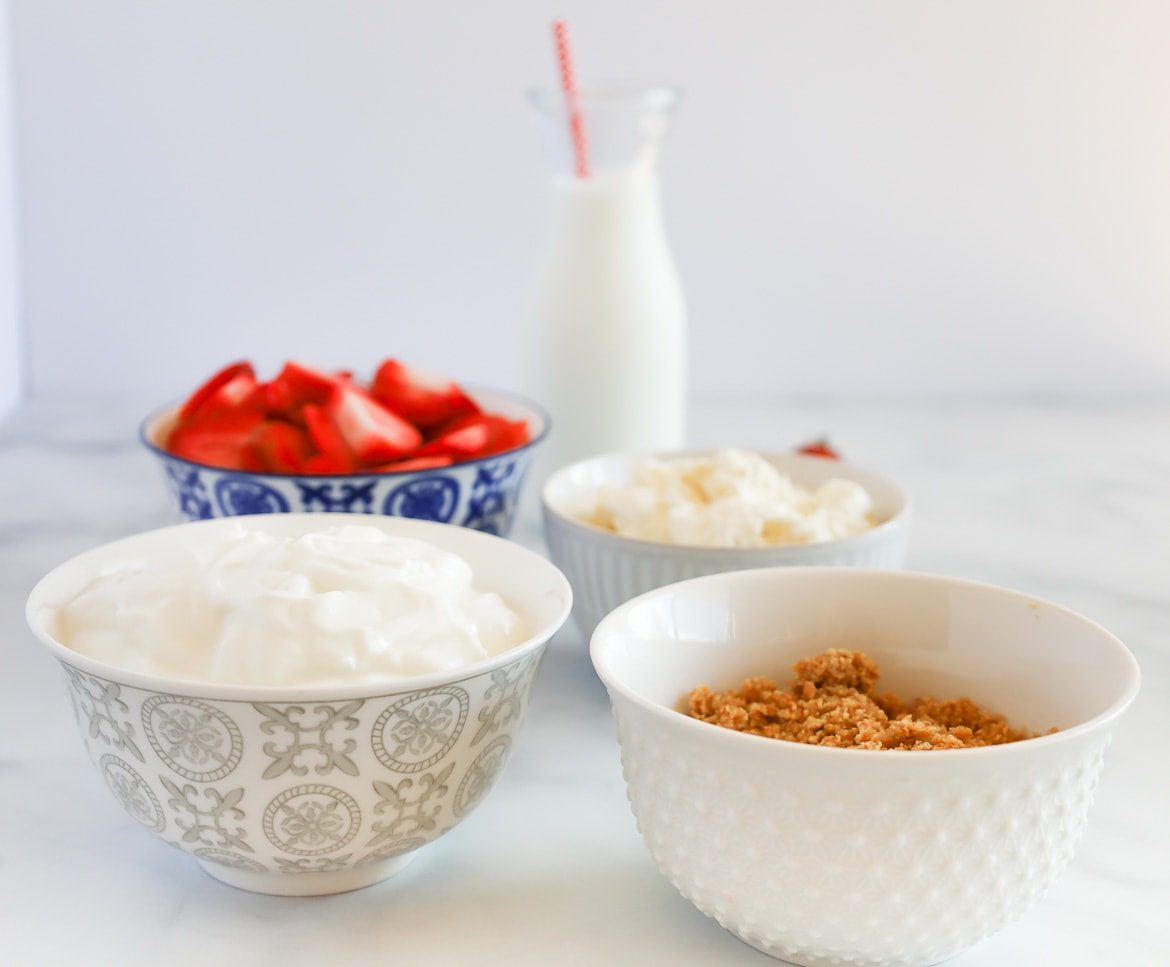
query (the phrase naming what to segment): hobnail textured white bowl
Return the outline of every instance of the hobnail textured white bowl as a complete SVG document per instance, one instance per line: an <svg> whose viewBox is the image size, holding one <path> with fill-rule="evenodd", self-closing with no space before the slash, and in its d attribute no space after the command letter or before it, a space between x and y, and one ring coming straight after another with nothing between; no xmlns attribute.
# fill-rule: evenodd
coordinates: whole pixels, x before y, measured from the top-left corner
<svg viewBox="0 0 1170 967"><path fill-rule="evenodd" d="M27 607L28 624L61 666L86 750L108 788L133 819L168 843L193 856L209 874L233 886L270 894L311 895L344 892L382 880L405 866L418 849L452 829L476 808L497 780L510 755L548 640L568 617L572 594L564 576L542 557L506 540L458 526L371 515L361 523L435 544L470 561L478 588L497 591L525 618L532 635L514 649L461 669L389 682L297 687L234 686L163 678L120 669L72 651L54 637L56 611L108 561L171 546L207 529L237 527L243 517L184 524L136 535L89 551L55 568L32 590ZM354 521L346 514L283 514L252 517L249 523L268 532L289 535Z"/></svg>
<svg viewBox="0 0 1170 967"><path fill-rule="evenodd" d="M882 522L866 533L822 543L753 548L714 548L677 545L624 537L582 521L581 516L601 487L627 484L633 466L643 454L612 454L595 457L561 468L546 481L541 493L544 531L550 557L567 576L574 591L573 619L586 638L609 611L645 591L703 575L735 570L781 566L837 566L902 568L910 531L911 505L905 494L892 482L872 472L834 460L788 453L762 455L797 484L812 488L835 476L863 485L873 498L875 515ZM714 450L691 450L657 454L665 458L714 455Z"/></svg>
<svg viewBox="0 0 1170 967"><path fill-rule="evenodd" d="M650 592L616 610L600 624L591 641L591 658L612 699L632 808L644 840L662 872L687 899L750 945L778 958L809 967L914 967L942 962L1024 914L1066 869L1084 827L1112 727L1139 690L1138 665L1118 639L1082 616L1018 593L959 580L904 572L814 568L759 570L706 577ZM764 674L786 685L794 662L832 646L864 650L881 665L879 689L903 696L969 697L1036 732L1059 726L1059 733L996 747L925 752L866 751L813 746L741 734L681 714L688 691L703 682L715 689L738 687L746 677Z"/></svg>

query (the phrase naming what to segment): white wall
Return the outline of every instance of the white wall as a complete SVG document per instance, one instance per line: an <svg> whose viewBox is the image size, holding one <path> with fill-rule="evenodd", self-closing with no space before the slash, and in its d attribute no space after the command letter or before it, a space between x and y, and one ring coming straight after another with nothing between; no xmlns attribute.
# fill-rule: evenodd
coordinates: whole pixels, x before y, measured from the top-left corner
<svg viewBox="0 0 1170 967"><path fill-rule="evenodd" d="M555 80L547 23L557 14L572 20L582 81L630 77L672 80L689 91L663 159L668 222L690 301L694 390L728 394L1166 394L1170 385L1170 5L1155 0L981 0L977 3L618 0L422 4L389 0L13 0L28 378L31 393L139 391L172 397L230 358L251 357L269 372L284 358L360 369L390 354L486 384L520 385L521 311L543 228L545 167L521 90Z"/></svg>
<svg viewBox="0 0 1170 967"><path fill-rule="evenodd" d="M10 411L22 397L22 380L18 274L17 221L15 186L15 153L13 144L9 12L7 0L0 1L0 417Z"/></svg>

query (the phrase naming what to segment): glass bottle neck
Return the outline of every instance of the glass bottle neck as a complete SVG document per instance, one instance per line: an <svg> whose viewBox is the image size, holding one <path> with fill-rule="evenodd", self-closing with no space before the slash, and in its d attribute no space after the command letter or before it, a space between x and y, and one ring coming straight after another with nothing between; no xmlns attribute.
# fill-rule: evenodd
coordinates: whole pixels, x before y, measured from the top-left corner
<svg viewBox="0 0 1170 967"><path fill-rule="evenodd" d="M539 122L553 174L580 178L582 168L587 170L586 178L644 169L653 170L657 165L660 146L679 95L676 89L666 87L626 87L582 90L572 100L560 90L538 90L530 92L529 98Z"/></svg>

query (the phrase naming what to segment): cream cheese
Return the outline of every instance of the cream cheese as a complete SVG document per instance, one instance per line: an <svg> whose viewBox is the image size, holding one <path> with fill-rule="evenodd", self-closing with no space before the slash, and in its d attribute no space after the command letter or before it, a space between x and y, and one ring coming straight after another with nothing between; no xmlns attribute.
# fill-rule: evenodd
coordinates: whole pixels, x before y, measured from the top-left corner
<svg viewBox="0 0 1170 967"><path fill-rule="evenodd" d="M628 537L685 545L724 547L752 547L821 542L854 535L872 528L873 501L862 485L843 479L831 479L812 490L796 484L760 455L747 450L728 448L709 456L666 459L646 457L634 464L627 485L600 487L593 506L583 514L588 521Z"/></svg>

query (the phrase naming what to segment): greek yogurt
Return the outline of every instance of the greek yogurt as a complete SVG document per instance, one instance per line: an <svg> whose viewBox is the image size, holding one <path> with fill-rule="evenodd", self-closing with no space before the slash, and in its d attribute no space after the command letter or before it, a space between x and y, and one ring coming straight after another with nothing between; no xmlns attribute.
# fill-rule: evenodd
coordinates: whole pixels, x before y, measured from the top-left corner
<svg viewBox="0 0 1170 967"><path fill-rule="evenodd" d="M857 534L873 527L873 501L865 488L855 482L834 478L811 490L797 484L757 453L728 447L709 457L662 459L648 456L634 464L627 485L600 487L593 504L582 513L589 522L628 537L686 545L722 547L752 547L821 542Z"/></svg>
<svg viewBox="0 0 1170 967"><path fill-rule="evenodd" d="M471 566L459 556L422 541L391 535L369 525L343 524L295 537L272 536L242 523L157 558L124 560L109 566L59 610L57 631L60 641L75 651L126 669L189 680L250 685L299 685L399 679L460 668L508 650L529 637L524 621L497 594L475 588Z"/></svg>

